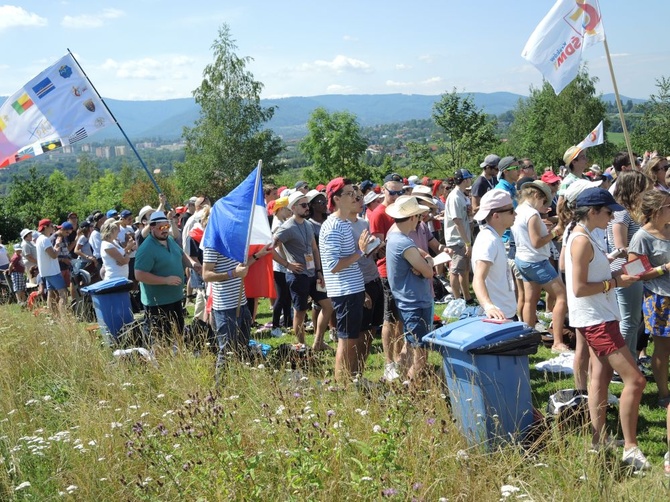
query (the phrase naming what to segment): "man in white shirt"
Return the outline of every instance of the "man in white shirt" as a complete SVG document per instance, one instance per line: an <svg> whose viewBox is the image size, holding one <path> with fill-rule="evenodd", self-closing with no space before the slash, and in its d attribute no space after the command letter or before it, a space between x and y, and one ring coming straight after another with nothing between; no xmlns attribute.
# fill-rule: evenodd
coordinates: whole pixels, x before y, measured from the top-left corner
<svg viewBox="0 0 670 502"><path fill-rule="evenodd" d="M37 257L37 261L39 273L46 286L48 303L50 309L55 316L65 312L65 308L67 296L65 281L61 273L58 258L58 253L52 244L50 237L54 232L54 227L50 219L43 219L39 221L38 228L39 235L36 242ZM56 240L55 244L58 249L62 243L63 237L59 236Z"/></svg>
<svg viewBox="0 0 670 502"><path fill-rule="evenodd" d="M473 304L469 289L469 276L470 268L469 261L471 254L471 230L468 212L468 199L464 191L470 186L473 176L467 169L458 169L454 175L455 187L448 196L445 205L445 213L444 217L445 227L445 243L452 257L450 268L450 284L455 298L464 298L468 304Z"/></svg>

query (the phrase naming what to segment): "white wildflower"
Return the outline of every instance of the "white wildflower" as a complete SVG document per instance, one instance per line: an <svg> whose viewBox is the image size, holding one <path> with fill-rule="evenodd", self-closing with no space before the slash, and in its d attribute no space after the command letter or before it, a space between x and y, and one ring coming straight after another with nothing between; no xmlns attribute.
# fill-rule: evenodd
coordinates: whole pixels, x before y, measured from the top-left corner
<svg viewBox="0 0 670 502"><path fill-rule="evenodd" d="M67 493L71 494L72 493L78 489L78 486L74 485L69 485L66 489Z"/></svg>
<svg viewBox="0 0 670 502"><path fill-rule="evenodd" d="M27 481L20 483L19 485L15 487L15 491L18 491L31 486L31 483Z"/></svg>
<svg viewBox="0 0 670 502"><path fill-rule="evenodd" d="M380 433L382 431L382 427L380 425L376 424L373 427L373 432L376 433Z"/></svg>

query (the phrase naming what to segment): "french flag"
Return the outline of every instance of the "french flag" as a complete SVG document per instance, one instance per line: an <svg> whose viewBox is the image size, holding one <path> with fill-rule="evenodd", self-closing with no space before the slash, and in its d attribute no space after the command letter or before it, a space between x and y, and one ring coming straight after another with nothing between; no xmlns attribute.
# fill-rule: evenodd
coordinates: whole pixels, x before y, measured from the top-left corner
<svg viewBox="0 0 670 502"><path fill-rule="evenodd" d="M241 184L213 205L203 238L203 247L213 248L223 255L244 264L250 256L263 248L273 240L265 205L261 169L262 165L260 161L258 165ZM272 267L272 253L269 253L251 266L245 280L245 293L248 298L276 298Z"/></svg>

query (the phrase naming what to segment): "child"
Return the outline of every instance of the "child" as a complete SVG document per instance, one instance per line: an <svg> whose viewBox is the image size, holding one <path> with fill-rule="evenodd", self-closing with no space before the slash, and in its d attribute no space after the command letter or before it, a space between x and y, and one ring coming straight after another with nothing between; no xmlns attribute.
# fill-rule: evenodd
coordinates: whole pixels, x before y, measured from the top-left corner
<svg viewBox="0 0 670 502"><path fill-rule="evenodd" d="M21 244L17 243L14 247L14 253L11 257L7 273L11 278L13 288L19 305L24 306L26 303L26 289L25 268L23 264L23 260Z"/></svg>

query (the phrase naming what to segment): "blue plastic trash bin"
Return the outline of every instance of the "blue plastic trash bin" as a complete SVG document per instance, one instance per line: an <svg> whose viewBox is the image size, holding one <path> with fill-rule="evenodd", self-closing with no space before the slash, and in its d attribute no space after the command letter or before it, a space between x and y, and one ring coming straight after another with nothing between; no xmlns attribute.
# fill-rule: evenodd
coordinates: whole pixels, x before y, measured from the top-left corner
<svg viewBox="0 0 670 502"><path fill-rule="evenodd" d="M443 357L443 367L447 383L453 415L470 445L485 443L489 445L503 441L523 439L523 432L534 422L529 373L528 354L535 353L541 340L541 335L522 322L509 322L498 324L485 321L483 317L470 317L449 324L426 335L423 340L431 348L440 352Z"/></svg>
<svg viewBox="0 0 670 502"><path fill-rule="evenodd" d="M95 283L89 286L82 288L82 292L90 295L101 331L109 343L116 340L116 336L124 324L133 322L134 318L131 306L130 297L130 291L133 286L132 281L122 278L118 278Z"/></svg>

